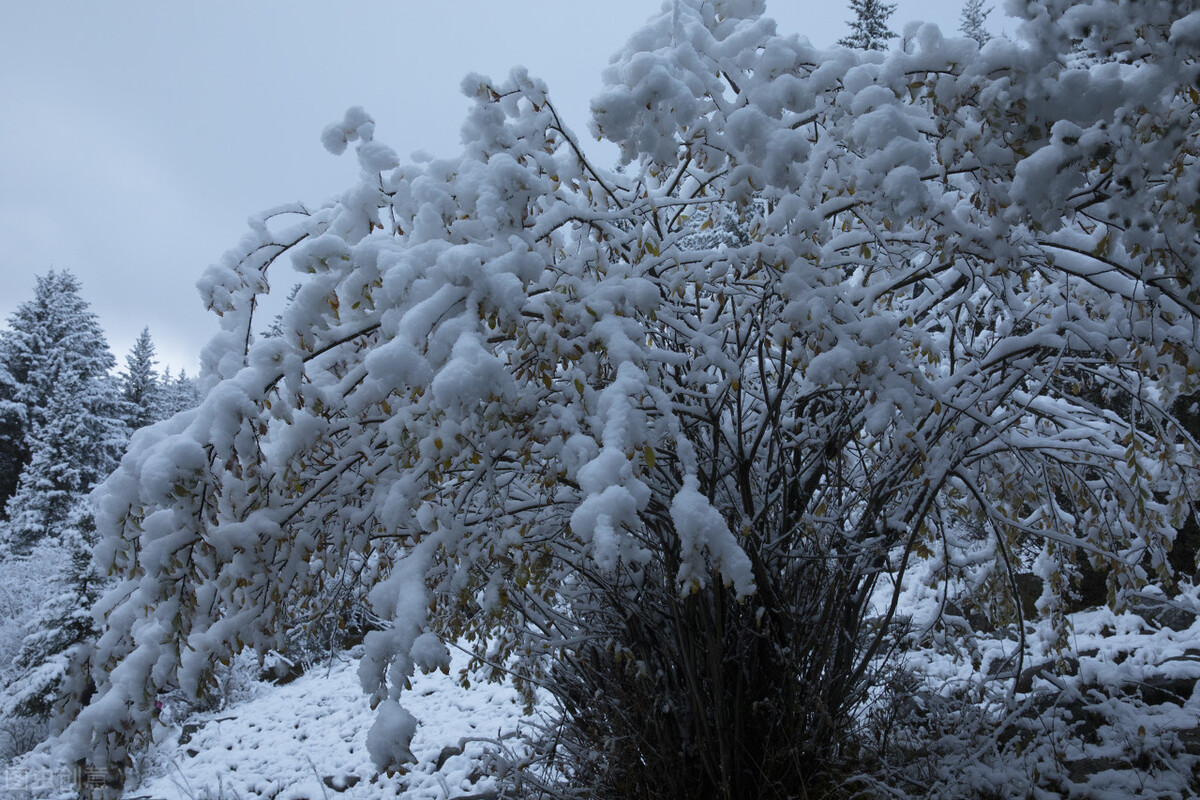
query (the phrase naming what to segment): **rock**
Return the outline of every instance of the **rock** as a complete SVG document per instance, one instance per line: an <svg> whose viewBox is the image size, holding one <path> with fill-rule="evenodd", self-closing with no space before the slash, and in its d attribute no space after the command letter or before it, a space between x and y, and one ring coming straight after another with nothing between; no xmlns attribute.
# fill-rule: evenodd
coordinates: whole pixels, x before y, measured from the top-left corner
<svg viewBox="0 0 1200 800"><path fill-rule="evenodd" d="M1172 679L1164 678L1147 679L1141 686L1141 694L1143 701L1150 705L1170 704L1183 705L1191 696L1195 688L1196 678L1176 678Z"/></svg>
<svg viewBox="0 0 1200 800"><path fill-rule="evenodd" d="M1014 576L1019 599L1020 597L1022 615L1025 620L1033 620L1037 618L1036 603L1043 591L1043 582L1040 577L1032 573L1018 573Z"/></svg>
<svg viewBox="0 0 1200 800"><path fill-rule="evenodd" d="M1079 668L1079 662L1075 657L1064 657L1060 665L1053 661L1047 661L1028 668L1022 672L1017 681L1016 688L1017 693L1027 693L1032 691L1034 677L1042 677L1054 682L1057 676L1073 676L1078 674Z"/></svg>
<svg viewBox="0 0 1200 800"><path fill-rule="evenodd" d="M1092 776L1107 770L1129 770L1134 767L1129 761L1100 758L1087 758L1071 761L1066 764L1071 780L1078 783L1084 783Z"/></svg>
<svg viewBox="0 0 1200 800"><path fill-rule="evenodd" d="M327 775L322 778L323 785L336 792L343 792L353 787L361 781L361 777L355 774L341 776Z"/></svg>
<svg viewBox="0 0 1200 800"><path fill-rule="evenodd" d="M194 734L198 732L203 725L199 723L187 723L182 726L182 730L178 740L178 744L184 745L190 742Z"/></svg>
<svg viewBox="0 0 1200 800"><path fill-rule="evenodd" d="M1165 599L1159 600L1152 597L1139 597L1130 604L1130 610L1148 623L1156 627L1173 629L1179 631L1185 630L1194 624L1198 613L1189 610L1176 603Z"/></svg>
<svg viewBox="0 0 1200 800"><path fill-rule="evenodd" d="M464 750L464 746L460 742L460 746L447 746L442 749L435 763L435 770L440 771L443 767L446 761L451 757L463 754Z"/></svg>
<svg viewBox="0 0 1200 800"><path fill-rule="evenodd" d="M1178 731L1179 740L1186 753L1190 755L1200 757L1200 727Z"/></svg>

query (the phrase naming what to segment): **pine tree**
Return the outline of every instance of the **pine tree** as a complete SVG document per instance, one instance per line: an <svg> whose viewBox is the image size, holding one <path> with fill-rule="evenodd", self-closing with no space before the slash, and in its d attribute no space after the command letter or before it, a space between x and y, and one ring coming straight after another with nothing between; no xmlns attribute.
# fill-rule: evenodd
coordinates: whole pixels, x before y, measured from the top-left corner
<svg viewBox="0 0 1200 800"><path fill-rule="evenodd" d="M17 553L24 553L42 536L55 535L88 491L114 468L127 437L118 387L109 374L115 362L96 317L80 294L80 285L71 273L52 271L37 279L34 299L19 306L10 319L10 329L0 334L0 363L10 375L10 417L22 421L21 443L25 460L14 492L6 501L8 521L3 537Z"/></svg>
<svg viewBox="0 0 1200 800"><path fill-rule="evenodd" d="M33 413L27 424L31 425L42 417L62 370L69 369L84 381L105 376L114 368L115 362L97 318L81 295L81 285L71 272L50 270L46 275L37 277L34 299L21 304L9 319L9 329L0 333L0 363L10 371L16 388L13 398Z"/></svg>
<svg viewBox="0 0 1200 800"><path fill-rule="evenodd" d="M850 8L855 15L854 19L848 23L852 33L837 42L843 46L866 50L887 50L889 39L896 38L897 34L888 28L888 20L897 8L895 3L885 3L880 0L850 0Z"/></svg>
<svg viewBox="0 0 1200 800"><path fill-rule="evenodd" d="M155 408L155 420L168 419L178 412L190 409L199 404L201 398L199 390L194 380L187 375L186 370L181 369L179 375L172 377L169 366L164 372L159 382Z"/></svg>
<svg viewBox="0 0 1200 800"><path fill-rule="evenodd" d="M117 416L120 408L114 385L104 378L84 383L68 372L62 372L62 380L51 397L47 413L35 425L29 437L31 457L21 474L15 494L9 499L7 539L17 553L25 553L39 539L58 535L65 522L85 502L86 494L115 467L126 438L124 423Z"/></svg>
<svg viewBox="0 0 1200 800"><path fill-rule="evenodd" d="M121 395L126 404L124 420L131 432L152 423L161 418L157 409L159 404L158 395L160 391L159 377L155 369L155 350L148 327L143 329L137 340L126 358L126 369L121 378Z"/></svg>
<svg viewBox="0 0 1200 800"><path fill-rule="evenodd" d="M986 18L992 12L992 6L984 6L984 0L966 0L961 13L959 30L965 35L973 39L981 46L987 43L991 37L985 27Z"/></svg>

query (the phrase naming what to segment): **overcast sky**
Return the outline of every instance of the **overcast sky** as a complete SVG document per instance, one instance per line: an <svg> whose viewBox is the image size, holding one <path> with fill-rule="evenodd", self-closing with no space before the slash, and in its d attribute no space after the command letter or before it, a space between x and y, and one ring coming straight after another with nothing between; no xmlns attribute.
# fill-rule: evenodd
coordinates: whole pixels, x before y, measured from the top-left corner
<svg viewBox="0 0 1200 800"><path fill-rule="evenodd" d="M377 121L377 137L403 155L422 150L441 156L454 155L466 102L457 87L470 71L501 77L517 63L546 80L556 103L576 132L586 132L588 102L600 87L599 74L609 57L659 4L659 0L551 0L421 3L401 1L209 0L205 2L39 0L6 4L0 35L0 318L6 321L16 305L31 296L35 275L65 267L77 274L121 364L142 326L149 326L162 364L196 373L200 348L215 329L193 286L201 271L241 238L250 214L291 200L319 201L353 184L357 170L352 155L334 158L320 146L319 132L352 105L362 105ZM767 0L782 33L799 33L821 47L846 34L846 0ZM893 30L919 18L956 30L962 0L899 0Z"/></svg>

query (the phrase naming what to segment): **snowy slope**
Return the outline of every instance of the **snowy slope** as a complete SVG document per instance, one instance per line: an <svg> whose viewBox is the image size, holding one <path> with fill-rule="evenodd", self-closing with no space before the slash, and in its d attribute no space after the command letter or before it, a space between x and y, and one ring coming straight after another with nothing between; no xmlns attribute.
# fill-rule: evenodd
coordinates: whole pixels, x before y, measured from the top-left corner
<svg viewBox="0 0 1200 800"><path fill-rule="evenodd" d="M448 676L440 673L416 677L404 703L421 723L411 749L420 761L407 775L377 776L366 751L366 733L374 718L358 680L355 661L334 662L327 668L316 668L288 685L257 684L252 690L252 698L217 712L186 720L188 737L182 724L170 726L148 757L147 778L125 796L179 800L202 800L266 798L277 800L374 798L399 795L416 800L437 800L482 794L493 788L494 779L478 774L476 758L485 745L467 741L464 755L455 752L463 739L492 738L517 730L523 719L521 698L511 687L479 683L465 690L456 677L466 658L456 657Z"/></svg>
<svg viewBox="0 0 1200 800"><path fill-rule="evenodd" d="M1189 585L1171 601L1150 597L1139 613L1092 609L1071 615L1071 640L1065 653L1055 652L1053 631L1048 624L1025 622L1025 658L1014 657L1020 644L1011 625L989 634L935 635L942 593L924 582L918 569L906 584L901 607L920 633L897 657L922 686L920 706L900 711L893 734L902 738L904 729L923 730L912 769L923 776L930 797L953 798L990 790L1000 796L1022 796L1036 789L1061 796L1123 799L1131 797L1188 798L1200 791L1200 589ZM366 750L366 734L374 719L356 674L357 660L345 656L284 686L255 682L238 701L219 711L178 720L166 728L145 761L142 781L125 796L161 800L214 800L266 798L281 800L396 797L426 800L491 796L496 780L479 769L485 739L497 739L530 723L513 688L475 681L465 690L457 678L467 659L456 652L449 672L416 677L404 703L421 723L412 747L419 763L405 775L377 776ZM975 711L943 702L972 697Z"/></svg>

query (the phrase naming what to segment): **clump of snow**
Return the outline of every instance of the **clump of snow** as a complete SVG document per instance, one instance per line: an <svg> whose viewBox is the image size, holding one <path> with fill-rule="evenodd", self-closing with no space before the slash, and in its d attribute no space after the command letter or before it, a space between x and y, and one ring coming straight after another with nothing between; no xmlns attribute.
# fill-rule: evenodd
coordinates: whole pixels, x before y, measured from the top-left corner
<svg viewBox="0 0 1200 800"><path fill-rule="evenodd" d="M409 748L417 725L415 718L396 701L388 699L382 702L377 709L376 718L369 730L366 740L367 749L376 767L387 772L392 772L415 759Z"/></svg>
<svg viewBox="0 0 1200 800"><path fill-rule="evenodd" d="M342 154L346 149L348 143L361 139L368 142L373 138L374 130L374 122L362 108L356 106L347 110L341 123L334 123L325 128L321 136L322 143L329 152L336 155Z"/></svg>
<svg viewBox="0 0 1200 800"><path fill-rule="evenodd" d="M681 564L677 578L684 590L693 585L704 587L706 571L703 552L707 552L722 577L733 586L739 597L749 595L755 588L750 560L738 544L722 516L699 490L699 483L696 475L688 475L681 490L677 493L670 508L670 515L681 544Z"/></svg>
<svg viewBox="0 0 1200 800"><path fill-rule="evenodd" d="M514 382L502 363L484 348L478 335L474 333L463 333L454 344L450 359L442 368L432 382L432 389L435 400L443 407L467 409L492 397L512 396L515 391Z"/></svg>
<svg viewBox="0 0 1200 800"><path fill-rule="evenodd" d="M416 638L412 645L410 654L417 667L423 672L428 673L438 669L448 673L451 661L451 655L448 648L437 635L431 632L425 632Z"/></svg>

